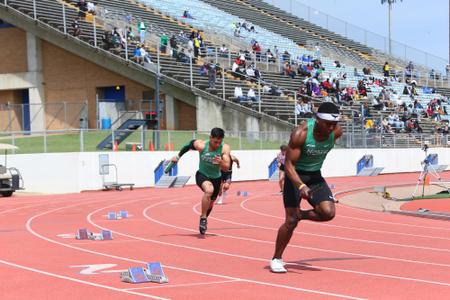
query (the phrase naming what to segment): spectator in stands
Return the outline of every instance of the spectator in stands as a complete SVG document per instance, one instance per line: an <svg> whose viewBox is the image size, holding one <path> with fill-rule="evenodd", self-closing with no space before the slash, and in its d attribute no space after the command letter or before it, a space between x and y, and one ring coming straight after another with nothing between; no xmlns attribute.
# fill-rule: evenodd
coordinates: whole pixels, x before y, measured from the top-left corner
<svg viewBox="0 0 450 300"><path fill-rule="evenodd" d="M168 40L168 35L164 32L160 37L160 51L163 53L167 53Z"/></svg>
<svg viewBox="0 0 450 300"><path fill-rule="evenodd" d="M145 43L146 28L145 24L143 20L141 20L139 24L138 30L140 35L140 43L143 44Z"/></svg>
<svg viewBox="0 0 450 300"><path fill-rule="evenodd" d="M225 44L223 44L221 48L219 50L219 55L222 57L227 57L227 55L229 51Z"/></svg>
<svg viewBox="0 0 450 300"><path fill-rule="evenodd" d="M414 66L412 62L413 61L409 61L408 65L405 67L405 69L411 72L414 70Z"/></svg>
<svg viewBox="0 0 450 300"><path fill-rule="evenodd" d="M200 68L199 70L199 74L202 76L207 76L208 74L208 63L205 62Z"/></svg>
<svg viewBox="0 0 450 300"><path fill-rule="evenodd" d="M260 61L261 56L261 52L262 50L258 42L257 42L253 44L252 49L254 53L256 56L256 60L259 61Z"/></svg>
<svg viewBox="0 0 450 300"><path fill-rule="evenodd" d="M269 62L273 62L273 64L276 60L274 55L269 48L266 52L267 61Z"/></svg>
<svg viewBox="0 0 450 300"><path fill-rule="evenodd" d="M389 121L387 117L383 118L382 122L381 126L382 124L382 130L388 133L393 134L394 132L390 124L389 125Z"/></svg>
<svg viewBox="0 0 450 300"><path fill-rule="evenodd" d="M253 67L253 65L249 65L246 69L246 71L245 71L248 78L249 79L252 81L255 81L256 77L255 75L255 71Z"/></svg>
<svg viewBox="0 0 450 300"><path fill-rule="evenodd" d="M357 88L360 95L364 97L367 97L367 90L366 85L365 85L363 80L359 80L358 83Z"/></svg>
<svg viewBox="0 0 450 300"><path fill-rule="evenodd" d="M188 64L190 63L190 59L188 55L186 53L186 49L182 48L181 51L178 52L176 59L177 61L182 63L184 64Z"/></svg>
<svg viewBox="0 0 450 300"><path fill-rule="evenodd" d="M173 49L177 49L177 40L175 35L173 33L169 41L170 47Z"/></svg>
<svg viewBox="0 0 450 300"><path fill-rule="evenodd" d="M103 49L108 51L113 48L112 37L112 33L109 31L104 31L104 33L102 37Z"/></svg>
<svg viewBox="0 0 450 300"><path fill-rule="evenodd" d="M386 61L383 67L384 76L387 77L389 77L390 73L390 67L388 62Z"/></svg>
<svg viewBox="0 0 450 300"><path fill-rule="evenodd" d="M79 9L79 17L83 17L83 19L86 15L86 13L88 10L87 4L85 0L79 0L77 4L77 5Z"/></svg>
<svg viewBox="0 0 450 300"><path fill-rule="evenodd" d="M320 60L321 58L321 51L318 43L316 43L315 48L315 58Z"/></svg>
<svg viewBox="0 0 450 300"><path fill-rule="evenodd" d="M447 122L446 124L442 129L442 134L444 135L448 135L449 133L449 127Z"/></svg>
<svg viewBox="0 0 450 300"><path fill-rule="evenodd" d="M300 117L309 118L313 116L313 111L311 102L306 98L303 98L303 99L300 105L301 105L301 110L303 113L304 114Z"/></svg>
<svg viewBox="0 0 450 300"><path fill-rule="evenodd" d="M248 91L247 96L247 100L250 101L254 102L258 102L260 101L259 97L257 97L254 90L252 89L254 88L250 88Z"/></svg>
<svg viewBox="0 0 450 300"><path fill-rule="evenodd" d="M275 57L275 58L279 58L279 50L277 46L274 46L274 50L273 53Z"/></svg>
<svg viewBox="0 0 450 300"><path fill-rule="evenodd" d="M135 40L135 35L130 25L128 28L127 26L127 30L126 37L128 41L132 41Z"/></svg>
<svg viewBox="0 0 450 300"><path fill-rule="evenodd" d="M190 14L188 10L185 10L183 13L182 18L193 19L195 18Z"/></svg>
<svg viewBox="0 0 450 300"><path fill-rule="evenodd" d="M282 56L282 60L286 62L289 62L291 57L290 53L286 50L285 50Z"/></svg>
<svg viewBox="0 0 450 300"><path fill-rule="evenodd" d="M193 41L194 45L194 57L197 58L200 54L200 45L201 43L199 37L195 37Z"/></svg>
<svg viewBox="0 0 450 300"><path fill-rule="evenodd" d="M141 56L143 59L143 63L152 63L150 54L147 52L144 45L141 45L140 51L141 55Z"/></svg>
<svg viewBox="0 0 450 300"><path fill-rule="evenodd" d="M96 7L94 3L90 1L88 2L87 3L87 11L92 14L95 15L96 13Z"/></svg>
<svg viewBox="0 0 450 300"><path fill-rule="evenodd" d="M71 28L72 26L72 35L75 37L79 37L81 34L81 30L79 22L79 17L77 17L72 23Z"/></svg>
<svg viewBox="0 0 450 300"><path fill-rule="evenodd" d="M246 101L246 97L243 95L242 88L238 86L236 86L234 90L234 97L237 101L238 102Z"/></svg>
<svg viewBox="0 0 450 300"><path fill-rule="evenodd" d="M446 75L447 79L449 79L450 73L450 64L447 64L445 69L446 71Z"/></svg>
<svg viewBox="0 0 450 300"><path fill-rule="evenodd" d="M293 79L295 79L296 73L292 68L290 63L288 62L286 62L284 66L284 75L291 77Z"/></svg>
<svg viewBox="0 0 450 300"><path fill-rule="evenodd" d="M363 74L366 75L371 75L371 69L369 68L364 67L363 70Z"/></svg>
<svg viewBox="0 0 450 300"><path fill-rule="evenodd" d="M144 62L144 58L141 54L141 45L138 44L135 49L134 53L134 57L133 58L136 62L137 63L141 64L142 66Z"/></svg>
<svg viewBox="0 0 450 300"><path fill-rule="evenodd" d="M333 66L337 68L341 68L341 65L339 61L337 60L336 59L333 63Z"/></svg>
<svg viewBox="0 0 450 300"><path fill-rule="evenodd" d="M216 80L217 74L217 68L215 64L211 61L208 65L208 82L209 88L214 89L215 87Z"/></svg>
<svg viewBox="0 0 450 300"><path fill-rule="evenodd" d="M303 109L302 111L301 100L298 100L295 106L295 114L300 117L302 117L304 114Z"/></svg>
<svg viewBox="0 0 450 300"><path fill-rule="evenodd" d="M434 80L436 76L436 74L434 70L435 69L431 69L429 73L429 78Z"/></svg>

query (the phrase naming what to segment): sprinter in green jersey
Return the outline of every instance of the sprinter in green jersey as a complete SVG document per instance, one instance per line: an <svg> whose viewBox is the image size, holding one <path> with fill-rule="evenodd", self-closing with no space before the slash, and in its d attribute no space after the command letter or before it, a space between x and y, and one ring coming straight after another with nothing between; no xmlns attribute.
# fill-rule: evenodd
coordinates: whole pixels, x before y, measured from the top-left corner
<svg viewBox="0 0 450 300"><path fill-rule="evenodd" d="M202 207L200 219L199 230L200 234L205 235L207 228L207 219L212 209L221 187L222 181L222 175L221 171L227 171L230 167L230 147L223 142L224 136L224 130L220 128L212 128L210 135L209 140L205 141L201 140L192 140L187 144L183 146L178 155L172 158L172 162L177 163L181 156L190 150L194 150L198 151L200 155L199 164L199 169L196 174L196 183L204 193L202 199Z"/></svg>
<svg viewBox="0 0 450 300"><path fill-rule="evenodd" d="M328 153L334 146L336 140L342 136L342 129L338 124L340 116L338 108L332 102L327 102L320 105L315 119L310 119L294 129L291 135L285 158L285 170L286 176L283 196L285 211L285 221L279 228L276 242L275 253L270 263L271 271L277 273L283 273L287 272L285 265L282 260L282 255L297 225L299 220L324 221L329 221L334 218L335 214L334 198L327 184L321 174L321 167ZM300 210L300 202L302 198L307 200L314 209L306 210Z"/></svg>

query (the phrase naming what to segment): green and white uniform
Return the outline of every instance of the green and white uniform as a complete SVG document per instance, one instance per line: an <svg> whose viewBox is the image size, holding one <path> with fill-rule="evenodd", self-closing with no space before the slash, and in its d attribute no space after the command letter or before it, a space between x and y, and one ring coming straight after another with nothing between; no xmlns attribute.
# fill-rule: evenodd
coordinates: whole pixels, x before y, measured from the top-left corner
<svg viewBox="0 0 450 300"><path fill-rule="evenodd" d="M209 140L205 142L205 146L203 150L200 154L199 161L199 169L196 174L196 183L201 189L203 182L208 181L212 183L214 188L214 191L211 197L211 200L215 200L217 197L220 190L221 180L221 166L218 164L214 164L213 161L214 157L222 155L223 143L219 146L216 150L212 151L209 148Z"/></svg>
<svg viewBox="0 0 450 300"><path fill-rule="evenodd" d="M313 207L323 201L334 201L332 193L321 174L321 168L329 151L334 148L335 138L334 132L333 131L325 141L317 141L314 137L314 133L315 119L309 119L307 123L307 136L301 150L300 158L295 164L295 169L301 180L304 183L313 191L311 199L307 199ZM284 190L284 203L285 207L299 207L300 203L300 193L298 189L290 180L286 175Z"/></svg>

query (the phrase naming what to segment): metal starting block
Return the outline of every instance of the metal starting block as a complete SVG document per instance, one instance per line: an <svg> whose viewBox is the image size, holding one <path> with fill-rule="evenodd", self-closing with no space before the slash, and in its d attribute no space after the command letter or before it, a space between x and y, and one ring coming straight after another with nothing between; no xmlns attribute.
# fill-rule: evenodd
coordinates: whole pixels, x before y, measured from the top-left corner
<svg viewBox="0 0 450 300"><path fill-rule="evenodd" d="M107 219L110 220L116 220L128 218L128 212L126 211L122 211L118 212L108 212Z"/></svg>
<svg viewBox="0 0 450 300"><path fill-rule="evenodd" d="M80 229L77 231L76 238L76 239L81 240L85 240L89 239L90 232L86 229Z"/></svg>
<svg viewBox="0 0 450 300"><path fill-rule="evenodd" d="M164 272L162 267L160 263L156 262L157 263L147 263L147 268L141 267L131 267L126 271L120 273L121 281L131 283L144 283L148 282L161 283L167 283L168 279Z"/></svg>
<svg viewBox="0 0 450 300"><path fill-rule="evenodd" d="M248 192L246 191L237 191L237 196L241 196L246 197L248 196Z"/></svg>
<svg viewBox="0 0 450 300"><path fill-rule="evenodd" d="M86 229L79 229L76 235L76 239L81 240L112 240L112 232L108 230L102 230L101 233L96 233L90 232Z"/></svg>

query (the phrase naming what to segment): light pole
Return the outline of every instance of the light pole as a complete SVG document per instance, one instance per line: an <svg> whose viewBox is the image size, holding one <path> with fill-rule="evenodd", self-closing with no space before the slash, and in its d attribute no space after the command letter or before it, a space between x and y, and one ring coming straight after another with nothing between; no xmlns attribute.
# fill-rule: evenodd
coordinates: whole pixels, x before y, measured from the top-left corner
<svg viewBox="0 0 450 300"><path fill-rule="evenodd" d="M392 4L397 2L397 0L381 0L381 4L384 5L382 4L388 3L388 28L389 50L389 54L392 55L392 51L391 32L391 18ZM401 2L404 0L400 0Z"/></svg>

